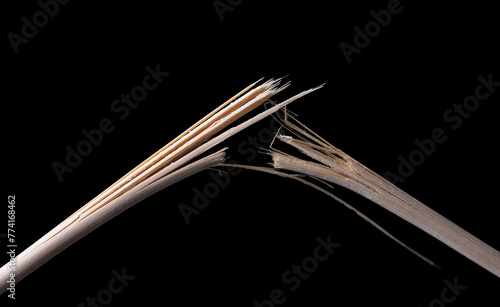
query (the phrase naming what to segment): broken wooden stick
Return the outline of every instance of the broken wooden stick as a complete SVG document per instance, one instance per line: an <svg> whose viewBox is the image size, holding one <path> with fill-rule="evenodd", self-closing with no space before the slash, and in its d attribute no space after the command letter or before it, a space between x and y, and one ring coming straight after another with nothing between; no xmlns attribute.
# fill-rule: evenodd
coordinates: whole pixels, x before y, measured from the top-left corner
<svg viewBox="0 0 500 307"><path fill-rule="evenodd" d="M495 275L500 277L500 252L483 242L479 239L411 196L332 145L290 115L285 112L284 127L298 138L278 134L276 138L294 147L315 161L303 160L283 152L272 151L273 166L277 169L286 170L307 175L336 184L351 190L363 196L431 235Z"/></svg>
<svg viewBox="0 0 500 307"><path fill-rule="evenodd" d="M321 86L302 92L260 113L238 125L216 135L231 124L266 101L274 95L287 87L288 83L279 87L280 79L265 82L260 85L256 85L260 80L249 86L210 113L136 167L49 232L25 250L15 258L15 263L8 263L0 269L0 295L8 288L8 280L14 273L16 283L22 279L63 250L90 232L117 215L138 202L166 187L198 172L223 162L225 157L223 151L219 151L195 162L191 161L228 138L264 118L297 99L322 87Z"/></svg>

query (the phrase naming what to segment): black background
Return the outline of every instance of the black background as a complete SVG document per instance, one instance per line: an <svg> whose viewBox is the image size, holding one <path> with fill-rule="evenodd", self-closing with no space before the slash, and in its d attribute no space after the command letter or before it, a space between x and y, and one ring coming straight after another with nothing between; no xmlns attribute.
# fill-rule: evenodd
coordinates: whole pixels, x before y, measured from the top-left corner
<svg viewBox="0 0 500 307"><path fill-rule="evenodd" d="M278 101L325 82L325 88L293 103L290 109L300 115L302 121L336 146L379 173L397 172L399 154L406 157L416 148L414 140L428 138L435 127L444 129L448 137L399 187L499 250L497 184L497 141L498 93L494 93L454 131L442 119L445 111L474 93L480 75L500 81L497 13L490 1L463 2L401 1L402 12L392 16L391 22L348 64L338 45L343 41L353 45L354 26L362 28L373 19L369 11L386 9L389 1L271 1L245 1L224 13L222 22L211 1L185 2L124 1L105 5L100 2L72 1L59 7L59 11L16 55L7 37L9 32L21 33L23 15L30 19L40 8L35 0L5 4L2 10L4 63L3 101L5 189L4 196L16 194L17 244L20 252L148 156L228 98L257 79L285 76L293 85L275 97ZM426 234L354 193L335 187L334 192L442 267L439 271L408 252L347 209L322 194L289 179L244 170L186 226L177 206L192 203L193 188L202 189L211 179L208 172L198 174L143 201L71 246L17 285L15 302L2 295L2 299L18 306L76 306L107 288L112 269L136 276L122 292L113 296L110 306L162 304L180 306L210 305L227 306L254 306L252 301L269 299L270 292L278 287L286 293L285 306L427 306L441 295L445 279L469 286L450 306L499 306L499 279ZM80 130L96 128L102 118L111 118L116 127L60 184L51 167L52 161L64 161L66 145L74 147L83 138ZM295 292L282 282L281 274L313 253L317 238L329 236L341 245ZM123 121L110 110L111 102L141 83L147 66L157 66L171 74ZM237 147L270 124L267 119L227 141L232 159L247 162ZM270 158L262 155L249 164L264 165Z"/></svg>

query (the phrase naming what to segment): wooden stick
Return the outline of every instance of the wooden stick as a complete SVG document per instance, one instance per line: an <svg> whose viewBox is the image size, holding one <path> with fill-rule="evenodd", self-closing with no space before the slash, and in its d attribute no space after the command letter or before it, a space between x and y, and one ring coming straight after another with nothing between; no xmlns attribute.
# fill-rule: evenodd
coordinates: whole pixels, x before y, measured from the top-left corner
<svg viewBox="0 0 500 307"><path fill-rule="evenodd" d="M300 159L288 154L275 151L271 153L275 168L287 170L304 174L334 183L349 189L367 198L431 235L500 278L500 252L491 247L435 211L426 206L388 181L349 156L342 151L330 144L288 114L285 120L286 127L293 133L298 136L301 140L279 134L278 139L294 147L317 162Z"/></svg>
<svg viewBox="0 0 500 307"><path fill-rule="evenodd" d="M224 158L224 152L218 152L196 162L185 165L211 148L297 99L322 87L321 86L302 92L226 131L215 137L215 135L232 123L260 105L274 95L289 85L279 87L280 79L268 81L254 88L257 82L252 84L220 106L132 170L41 238L16 257L15 271L9 269L8 263L0 269L0 294L7 290L7 281L11 273L15 273L15 279L17 283L44 263L75 242L96 228L141 200L178 181L204 169L223 162Z"/></svg>

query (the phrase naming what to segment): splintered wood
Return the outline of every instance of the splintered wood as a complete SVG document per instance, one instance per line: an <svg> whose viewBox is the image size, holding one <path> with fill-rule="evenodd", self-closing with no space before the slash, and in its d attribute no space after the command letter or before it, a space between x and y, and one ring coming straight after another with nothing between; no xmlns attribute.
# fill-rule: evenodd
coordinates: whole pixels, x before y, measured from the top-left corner
<svg viewBox="0 0 500 307"><path fill-rule="evenodd" d="M113 184L25 250L16 259L15 272L12 272L7 264L0 268L0 294L7 289L9 275L14 273L16 282L18 282L60 252L90 232L125 210L156 192L200 171L222 163L225 158L224 150L219 151L194 162L191 161L223 141L299 98L320 88L321 86L302 92L260 113L238 125L220 132L276 94L286 88L289 84L280 86L280 79L265 82L257 86L260 80L250 85L207 115Z"/></svg>
<svg viewBox="0 0 500 307"><path fill-rule="evenodd" d="M233 123L287 87L288 83L281 87L280 79L267 81L257 86L260 80L250 85L214 110L110 186L25 250L15 258L15 273L11 269L8 263L0 269L0 294L6 291L12 273L18 282L63 250L90 232L140 201L171 185L196 173L211 167L224 164L225 158L224 148L203 158L198 157L235 134L286 106L293 101L322 87L322 85L302 92L268 109L233 127L227 128ZM276 169L296 172L321 179L347 188L367 198L419 228L441 241L500 278L500 253L466 231L412 197L326 141L285 112L285 126L296 138L278 133L277 138L308 156L312 161L300 159L289 154L275 150L270 151ZM325 190L301 178L278 171L248 166L246 168L255 169L293 178L314 187L338 200L374 225L389 236L431 264L436 265L406 246L358 211Z"/></svg>
<svg viewBox="0 0 500 307"><path fill-rule="evenodd" d="M287 144L292 146L313 160L309 161L298 158L284 152L272 151L273 165L276 169L286 170L304 174L342 186L363 196L431 235L500 278L500 252L491 247L435 211L426 206L391 183L366 167L326 141L293 117L285 113L285 126L296 138L278 133L277 138Z"/></svg>

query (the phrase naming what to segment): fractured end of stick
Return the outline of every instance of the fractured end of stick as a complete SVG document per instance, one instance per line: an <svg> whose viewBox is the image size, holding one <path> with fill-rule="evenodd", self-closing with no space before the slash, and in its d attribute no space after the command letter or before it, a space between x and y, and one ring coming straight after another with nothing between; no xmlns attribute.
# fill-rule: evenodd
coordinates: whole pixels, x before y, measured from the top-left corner
<svg viewBox="0 0 500 307"><path fill-rule="evenodd" d="M224 162L224 152L220 151L192 163L192 161L221 142L299 98L322 87L320 86L300 93L224 132L221 131L287 87L289 83L280 86L281 79L272 79L260 85L256 85L260 80L250 85L208 114L173 140L125 175L25 250L15 258L15 273L7 263L0 270L0 294L7 290L10 274L15 274L15 282L18 282L66 248L84 236L120 213L149 196L170 185L207 168L220 164Z"/></svg>
<svg viewBox="0 0 500 307"><path fill-rule="evenodd" d="M275 151L271 153L274 167L280 169L301 173L337 184L353 191L367 198L431 235L495 275L500 278L500 252L485 243L446 218L417 200L329 143L290 115L285 113L285 128L299 138L297 139L290 136L278 135L278 139L294 147L315 161L307 161L288 154Z"/></svg>

